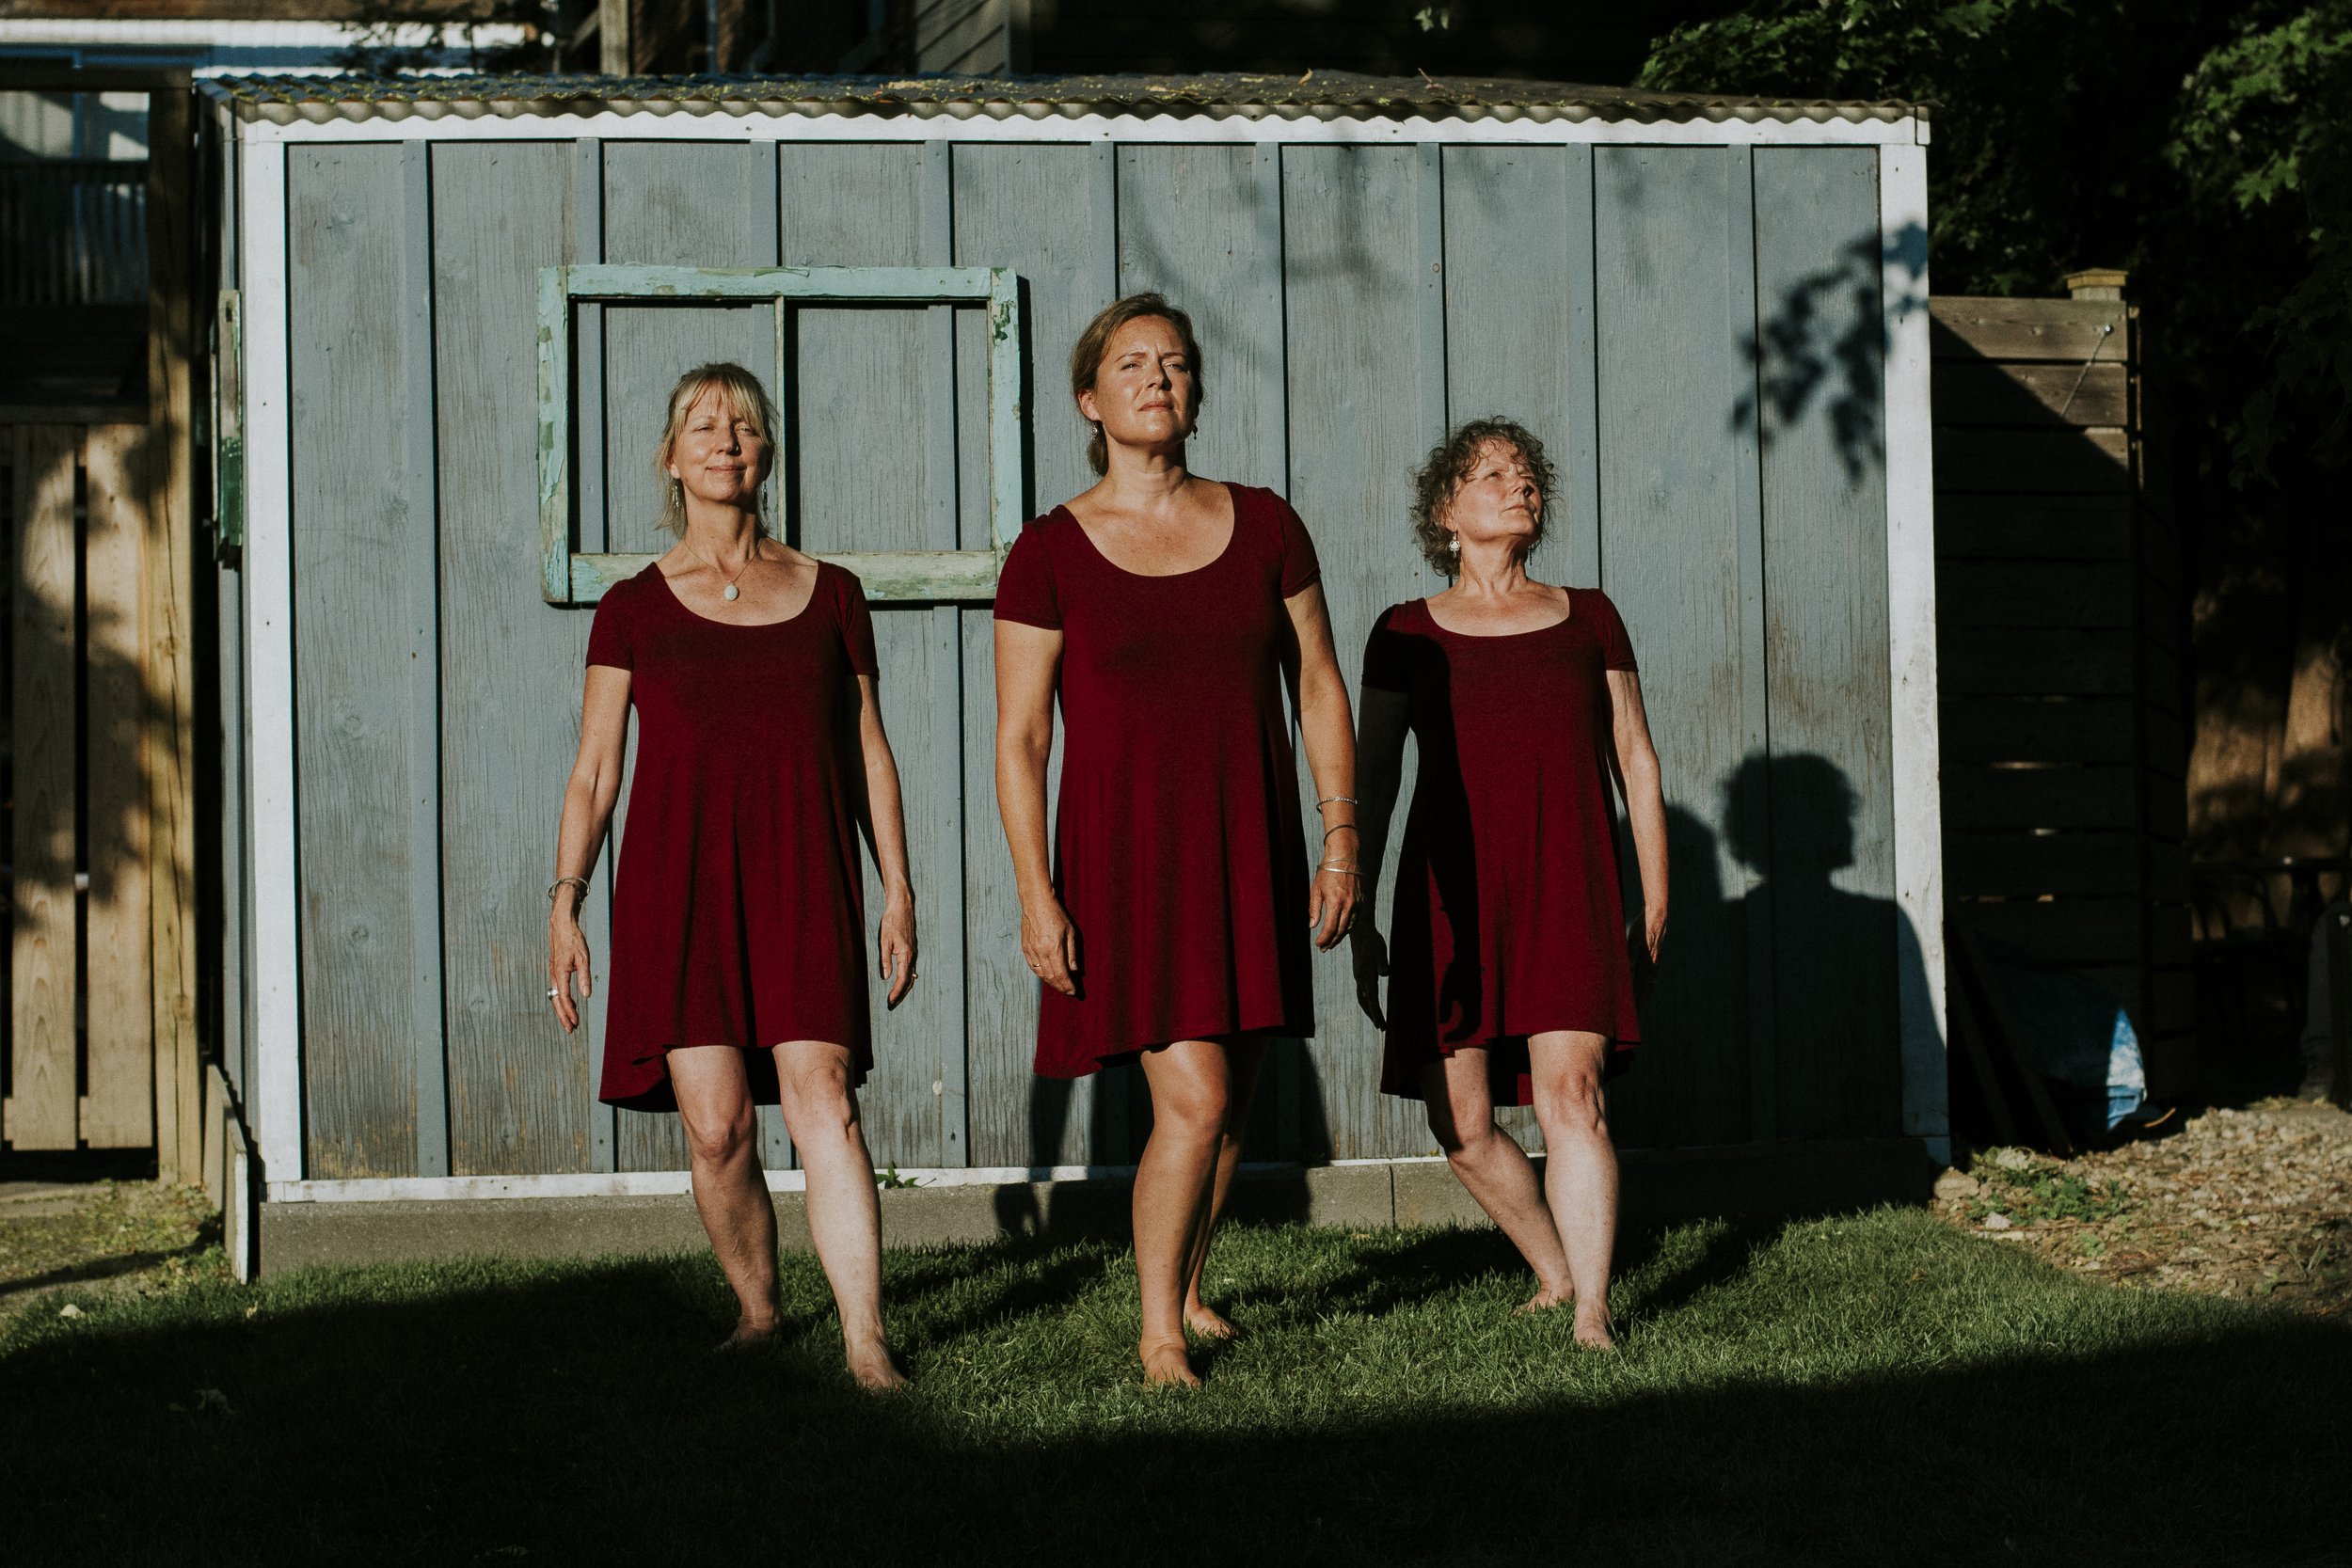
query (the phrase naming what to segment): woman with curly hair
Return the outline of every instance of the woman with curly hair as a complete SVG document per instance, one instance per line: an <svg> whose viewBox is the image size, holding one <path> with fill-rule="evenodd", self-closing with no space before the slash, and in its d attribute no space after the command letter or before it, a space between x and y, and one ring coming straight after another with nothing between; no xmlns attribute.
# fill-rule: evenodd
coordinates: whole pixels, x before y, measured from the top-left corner
<svg viewBox="0 0 2352 1568"><path fill-rule="evenodd" d="M1603 1348L1613 1342L1607 1293L1615 1227L1616 1164L1605 1119L1601 1082L1625 1067L1639 1037L1609 795L1613 777L1629 811L1644 895L1644 943L1654 959L1667 914L1667 849L1661 777L1626 629L1606 594L1541 583L1528 575L1525 559L1541 539L1552 471L1538 439L1514 422L1486 419L1457 428L1416 475L1414 531L1431 563L1455 579L1445 593L1395 605L1379 616L1365 650L1359 744L1360 863L1370 876L1379 867L1408 730L1419 747L1419 775L1400 852L1389 954L1372 920L1356 926L1353 947L1359 1005L1386 1034L1382 1090L1425 1101L1429 1124L1460 1180L1525 1257L1538 1278L1529 1309L1574 1304L1577 1340ZM1493 1105L1534 1103L1549 1154L1541 1184L1524 1152L1494 1121ZM1391 974L1384 1018L1381 975Z"/></svg>

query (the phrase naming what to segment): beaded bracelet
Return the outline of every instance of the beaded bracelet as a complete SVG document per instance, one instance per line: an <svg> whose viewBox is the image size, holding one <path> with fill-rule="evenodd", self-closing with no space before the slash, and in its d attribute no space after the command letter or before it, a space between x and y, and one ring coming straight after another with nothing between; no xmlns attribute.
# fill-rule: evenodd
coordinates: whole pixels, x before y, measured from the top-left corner
<svg viewBox="0 0 2352 1568"><path fill-rule="evenodd" d="M568 884L575 886L579 889L580 897L584 900L589 891L589 884L583 877L560 877L548 888L546 896L551 904L555 899L558 890Z"/></svg>

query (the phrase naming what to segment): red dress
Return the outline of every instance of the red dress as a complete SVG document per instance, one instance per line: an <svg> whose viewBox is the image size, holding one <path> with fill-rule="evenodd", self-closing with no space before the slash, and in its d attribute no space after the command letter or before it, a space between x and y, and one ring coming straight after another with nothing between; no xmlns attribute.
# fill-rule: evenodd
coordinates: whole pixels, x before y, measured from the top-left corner
<svg viewBox="0 0 2352 1568"><path fill-rule="evenodd" d="M1444 630L1418 598L1391 608L1377 621L1365 648L1363 685L1407 696L1420 768L1400 852L1393 903L1383 1092L1418 1100L1422 1068L1464 1046L1486 1047L1496 1104L1532 1102L1527 1036L1562 1029L1599 1033L1613 1041L1609 1067L1621 1070L1639 1034L1621 899L1609 781L1613 710L1603 672L1637 668L1621 618L1601 591L1570 589L1570 616L1552 626L1517 635L1470 636Z"/></svg>
<svg viewBox="0 0 2352 1568"><path fill-rule="evenodd" d="M1233 484L1232 539L1219 558L1194 572L1141 577L1110 563L1064 507L1026 525L1003 566L994 617L1063 632L1057 684L1064 750L1056 828L1056 887L1079 939L1078 996L1041 989L1035 1070L1049 1077L1080 1077L1152 1045L1263 1031L1305 1037L1313 1028L1307 925L1310 871L1281 689L1282 661L1293 634L1284 601L1319 579L1315 550L1295 513L1274 492Z"/></svg>
<svg viewBox="0 0 2352 1568"><path fill-rule="evenodd" d="M796 618L765 626L728 626L690 611L656 564L607 592L595 615L586 662L628 670L639 736L615 883L601 1101L632 1109L675 1109L664 1057L671 1048L722 1044L743 1049L756 1103L778 1102L772 1045L808 1038L848 1047L860 1083L871 1066L857 801L863 796L853 722L857 676L877 674L873 628L857 578L822 563L808 605Z"/></svg>

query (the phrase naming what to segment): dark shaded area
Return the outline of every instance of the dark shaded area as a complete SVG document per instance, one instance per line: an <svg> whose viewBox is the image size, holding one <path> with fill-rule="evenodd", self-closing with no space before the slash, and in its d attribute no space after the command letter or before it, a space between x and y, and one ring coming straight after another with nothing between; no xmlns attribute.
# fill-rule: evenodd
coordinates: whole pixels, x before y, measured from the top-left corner
<svg viewBox="0 0 2352 1568"><path fill-rule="evenodd" d="M646 1261L356 1307L279 1296L262 1319L48 1340L0 1364L0 1440L14 1494L41 1505L11 1512L11 1553L42 1563L771 1560L780 1553L828 1562L1201 1562L1242 1549L1246 1560L1317 1563L1550 1561L1578 1546L1625 1562L2114 1562L2312 1564L2344 1560L2341 1479L2351 1454L2352 1338L2337 1328L2248 1311L2095 1355L2036 1354L1799 1386L1760 1375L1675 1392L1548 1398L1503 1409L1437 1399L1406 1411L1301 1413L1270 1426L1247 1404L1220 1425L1214 1404L1152 1407L1087 1438L985 1436L923 1397L863 1399L842 1385L822 1332L771 1354L709 1357L723 1309L715 1270ZM1064 1306L1118 1255L1080 1249L1058 1256L1048 1277L926 1323L906 1347L915 1354ZM1417 1239L1395 1266L1331 1291L1332 1310L1378 1310L1492 1262L1497 1241L1455 1234ZM1631 1309L1660 1316L1742 1275L1772 1233L1732 1228ZM1034 1254L1013 1246L927 1261L898 1286L912 1298Z"/></svg>
<svg viewBox="0 0 2352 1568"><path fill-rule="evenodd" d="M1237 71L1297 75L1310 69L1399 76L1463 74L1489 77L1609 84L1629 82L1649 56L1652 40L1679 24L1722 16L1739 8L1723 0L1633 0L1609 8L1565 7L1542 0L1202 0L1176 8L1139 0L1033 0L1029 69L1043 72L1174 71Z"/></svg>

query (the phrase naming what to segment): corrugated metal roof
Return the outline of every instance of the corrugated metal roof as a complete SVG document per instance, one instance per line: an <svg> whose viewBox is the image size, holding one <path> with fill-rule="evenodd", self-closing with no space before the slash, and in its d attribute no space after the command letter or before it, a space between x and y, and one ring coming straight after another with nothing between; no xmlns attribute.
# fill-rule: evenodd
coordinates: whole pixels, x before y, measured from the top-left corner
<svg viewBox="0 0 2352 1568"><path fill-rule="evenodd" d="M682 77L532 76L239 77L207 81L204 91L233 105L240 116L279 122L410 118L506 118L620 113L749 116L819 115L1013 119L1109 115L1181 118L1601 120L1664 122L1748 120L1892 121L1927 116L1924 104L1656 92L1630 88L1488 79L1390 78L1311 71L1302 77L1231 73L1016 78L947 76Z"/></svg>

